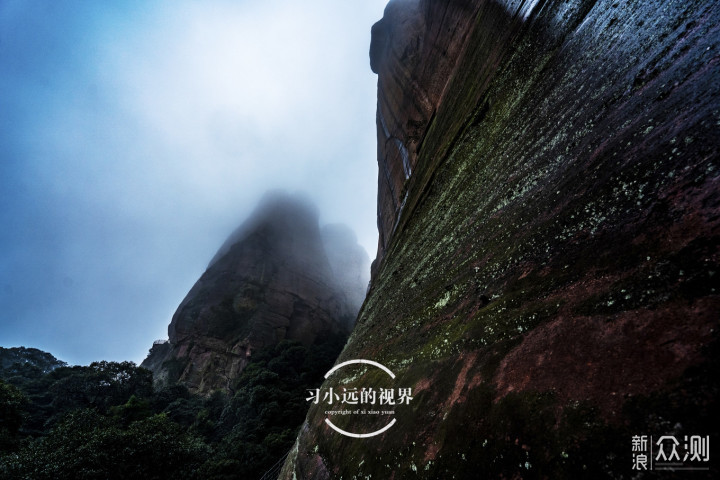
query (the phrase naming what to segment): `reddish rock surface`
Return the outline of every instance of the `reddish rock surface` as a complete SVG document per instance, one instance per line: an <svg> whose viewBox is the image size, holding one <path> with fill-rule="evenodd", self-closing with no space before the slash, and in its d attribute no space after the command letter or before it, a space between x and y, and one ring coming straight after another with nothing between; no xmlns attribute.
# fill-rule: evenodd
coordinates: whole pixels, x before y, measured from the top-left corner
<svg viewBox="0 0 720 480"><path fill-rule="evenodd" d="M168 328L169 342L155 345L142 365L153 370L157 383L180 381L196 392L207 393L217 389L227 389L247 363L254 350L285 340L298 340L308 346L325 333L350 332L359 306L358 298L364 298L368 265L367 256L347 227L333 226L323 240L319 227L317 208L302 197L283 194L271 194L266 196L254 214L231 236L177 309ZM342 276L333 274L333 270L342 272Z"/></svg>
<svg viewBox="0 0 720 480"><path fill-rule="evenodd" d="M371 66L378 74L379 249L369 293L340 361L358 358L376 360L396 372L396 387L413 387L413 403L395 411L396 425L378 437L359 439L339 435L324 424L326 406L313 406L280 478L632 478L632 435L720 435L717 421L720 242L720 3L700 0L629 2L596 0L391 1L373 32ZM717 464L710 464L697 477L718 478ZM322 388L343 386L332 376Z"/></svg>
<svg viewBox="0 0 720 480"><path fill-rule="evenodd" d="M378 182L378 214L379 242L377 260L382 258L394 231L400 213L405 203L407 191L406 184L416 166L419 148L431 119L434 115L463 48L480 4L466 1L438 2L405 0L389 2L384 17L373 26L370 53L371 68L378 76L377 135L379 177Z"/></svg>

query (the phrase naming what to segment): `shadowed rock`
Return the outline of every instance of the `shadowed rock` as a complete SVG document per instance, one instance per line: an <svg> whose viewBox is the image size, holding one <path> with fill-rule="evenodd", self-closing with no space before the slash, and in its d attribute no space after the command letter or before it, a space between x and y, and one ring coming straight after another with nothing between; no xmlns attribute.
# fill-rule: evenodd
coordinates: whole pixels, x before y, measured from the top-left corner
<svg viewBox="0 0 720 480"><path fill-rule="evenodd" d="M381 238L370 289L352 336L338 361L371 358L395 372L394 387L413 388L412 404L395 407L396 424L382 435L365 440L340 435L324 424L326 405L313 406L279 478L628 478L634 476L631 440L634 435L717 436L718 320L720 316L720 135L720 3L711 1L656 1L392 0L372 33L371 66L378 74L378 221ZM717 478L717 465L703 464L710 469L702 478ZM332 376L321 388L344 387ZM383 426L368 423L364 433Z"/></svg>
<svg viewBox="0 0 720 480"><path fill-rule="evenodd" d="M226 388L244 367L254 350L287 339L300 341L308 347L323 333L350 333L366 287L356 280L363 276L359 269L368 267L358 257L357 245L348 235L333 242L326 252L325 243L319 229L317 208L303 196L274 193L265 196L256 210L219 250L204 273L179 306L168 328L169 342L156 344L143 365L153 370L158 382L182 381L195 391L204 392ZM333 272L332 263L343 265L343 275L339 280Z"/></svg>

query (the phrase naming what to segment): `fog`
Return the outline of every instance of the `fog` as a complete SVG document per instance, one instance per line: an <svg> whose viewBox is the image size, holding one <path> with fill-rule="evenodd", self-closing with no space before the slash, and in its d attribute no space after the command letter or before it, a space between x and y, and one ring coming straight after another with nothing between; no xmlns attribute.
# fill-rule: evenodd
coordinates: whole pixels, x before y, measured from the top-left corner
<svg viewBox="0 0 720 480"><path fill-rule="evenodd" d="M130 0L114 2L4 0L0 5L0 221L0 346L40 347L68 363L83 364L102 359L142 361L154 339L165 338L171 315L228 235L236 229L268 189L303 190L318 205L321 224L344 223L355 231L359 243L374 258L377 239L376 216L375 76L367 65L371 25L380 18L386 1L356 0L346 2L273 0L259 1Z"/></svg>

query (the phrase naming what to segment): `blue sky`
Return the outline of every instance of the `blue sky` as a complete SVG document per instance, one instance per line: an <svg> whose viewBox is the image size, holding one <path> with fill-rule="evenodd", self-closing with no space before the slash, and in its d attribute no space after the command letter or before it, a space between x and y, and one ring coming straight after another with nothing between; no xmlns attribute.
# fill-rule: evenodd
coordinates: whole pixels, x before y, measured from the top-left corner
<svg viewBox="0 0 720 480"><path fill-rule="evenodd" d="M376 219L375 77L367 63L371 24L381 18L386 0L309 1L149 0L103 2L72 0L0 0L0 315L0 346L39 347L72 364L86 364L97 359L142 361L153 340L165 337L172 313L228 235L241 223L266 189L307 190L320 206L322 223L344 222L355 230L361 243L374 258L377 238Z"/></svg>

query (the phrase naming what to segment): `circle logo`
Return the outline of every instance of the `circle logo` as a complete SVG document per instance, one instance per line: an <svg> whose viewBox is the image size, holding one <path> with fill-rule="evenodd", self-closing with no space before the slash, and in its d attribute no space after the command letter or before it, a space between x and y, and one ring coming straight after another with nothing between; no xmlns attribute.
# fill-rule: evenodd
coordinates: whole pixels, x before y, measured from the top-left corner
<svg viewBox="0 0 720 480"><path fill-rule="evenodd" d="M339 433L346 436L356 438L366 438L375 436L381 434L391 428L396 423L396 419L393 418L390 422L381 429L368 433L354 433L346 431L333 424L329 418L325 418L325 423L334 430ZM374 361L362 359L356 359L343 362L335 366L326 373L324 377L326 379L334 372L348 365L357 364L368 364L379 368L389 375L393 379L395 379L395 374L390 369L379 363Z"/></svg>

